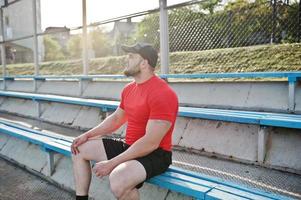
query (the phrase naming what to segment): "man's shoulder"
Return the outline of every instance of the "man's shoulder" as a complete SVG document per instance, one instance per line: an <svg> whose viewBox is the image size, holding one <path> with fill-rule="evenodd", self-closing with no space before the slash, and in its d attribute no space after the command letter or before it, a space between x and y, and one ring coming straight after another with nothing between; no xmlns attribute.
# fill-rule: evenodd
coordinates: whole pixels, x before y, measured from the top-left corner
<svg viewBox="0 0 301 200"><path fill-rule="evenodd" d="M168 99L173 98L177 99L177 95L176 93L170 86L166 81L158 77L157 83L155 87L154 86L151 92L151 95L153 95L162 99L163 100L166 98L164 97L168 97Z"/></svg>
<svg viewBox="0 0 301 200"><path fill-rule="evenodd" d="M134 87L135 83L133 80L132 82L128 83L124 86L123 91L127 90L133 87Z"/></svg>
<svg viewBox="0 0 301 200"><path fill-rule="evenodd" d="M157 85L156 89L159 91L163 91L161 90L168 91L174 93L175 93L174 91L170 86L165 80L160 78L161 77L157 77Z"/></svg>

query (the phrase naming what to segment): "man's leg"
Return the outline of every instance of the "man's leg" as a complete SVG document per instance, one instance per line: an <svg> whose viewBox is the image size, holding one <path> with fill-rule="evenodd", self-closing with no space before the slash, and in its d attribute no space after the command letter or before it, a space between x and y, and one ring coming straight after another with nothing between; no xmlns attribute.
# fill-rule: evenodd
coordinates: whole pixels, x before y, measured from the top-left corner
<svg viewBox="0 0 301 200"><path fill-rule="evenodd" d="M136 188L135 188L131 190L126 192L120 199L121 200L139 200L140 198L139 194L139 190Z"/></svg>
<svg viewBox="0 0 301 200"><path fill-rule="evenodd" d="M91 181L91 169L89 161L92 160L99 162L100 161L107 160L107 158L103 144L102 140L100 139L92 139L94 140L90 140L78 147L80 153L76 155L72 155L73 164L73 168L75 181L76 195L81 196L83 196L88 195L90 183Z"/></svg>
<svg viewBox="0 0 301 200"><path fill-rule="evenodd" d="M114 195L117 199L129 199L134 200L139 199L139 193L137 189L134 187L146 179L146 173L145 169L141 163L136 160L132 160L121 164L116 167L111 173L109 177L111 189Z"/></svg>

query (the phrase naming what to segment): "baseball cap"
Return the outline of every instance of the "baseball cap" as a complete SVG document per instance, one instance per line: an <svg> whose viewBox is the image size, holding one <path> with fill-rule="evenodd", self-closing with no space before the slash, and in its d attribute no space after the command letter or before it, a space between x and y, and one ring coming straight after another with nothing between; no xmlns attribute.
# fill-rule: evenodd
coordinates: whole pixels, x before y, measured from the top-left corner
<svg viewBox="0 0 301 200"><path fill-rule="evenodd" d="M149 61L147 62L153 67L155 67L157 63L158 57L157 51L154 48L151 44L145 43L137 43L132 46L130 46L122 45L121 48L124 52L130 53L134 53L138 54L145 59Z"/></svg>

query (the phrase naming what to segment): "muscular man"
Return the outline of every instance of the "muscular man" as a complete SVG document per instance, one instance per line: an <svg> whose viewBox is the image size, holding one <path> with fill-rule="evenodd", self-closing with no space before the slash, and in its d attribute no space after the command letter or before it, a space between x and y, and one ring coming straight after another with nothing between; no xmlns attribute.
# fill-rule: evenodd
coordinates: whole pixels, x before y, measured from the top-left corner
<svg viewBox="0 0 301 200"><path fill-rule="evenodd" d="M109 175L110 186L113 194L117 199L139 199L139 194L138 190L142 185L145 180L162 173L167 170L172 160L171 146L172 134L178 110L178 100L176 94L168 85L165 81L156 76L154 72L158 57L156 50L150 44L142 43L138 43L133 46L122 46L123 50L128 53L128 64L124 72L125 75L133 77L134 81L125 86L121 95L121 102L116 111L97 126L74 139L71 149L72 153L77 199L88 199L88 194L91 177L91 170L89 161L93 160L97 162L92 170L98 178ZM97 136L103 136L111 133L120 127L127 122L125 141L104 138L100 139L96 139Z"/></svg>

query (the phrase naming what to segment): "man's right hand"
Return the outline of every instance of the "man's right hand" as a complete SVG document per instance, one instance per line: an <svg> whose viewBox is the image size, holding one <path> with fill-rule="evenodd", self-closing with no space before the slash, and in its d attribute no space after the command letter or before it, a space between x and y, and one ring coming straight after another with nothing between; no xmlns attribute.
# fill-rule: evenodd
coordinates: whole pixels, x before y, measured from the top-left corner
<svg viewBox="0 0 301 200"><path fill-rule="evenodd" d="M87 135L83 134L84 135L81 135L75 138L73 141L71 146L71 150L72 154L76 155L77 153L78 155L79 151L78 147L88 141L88 139Z"/></svg>

